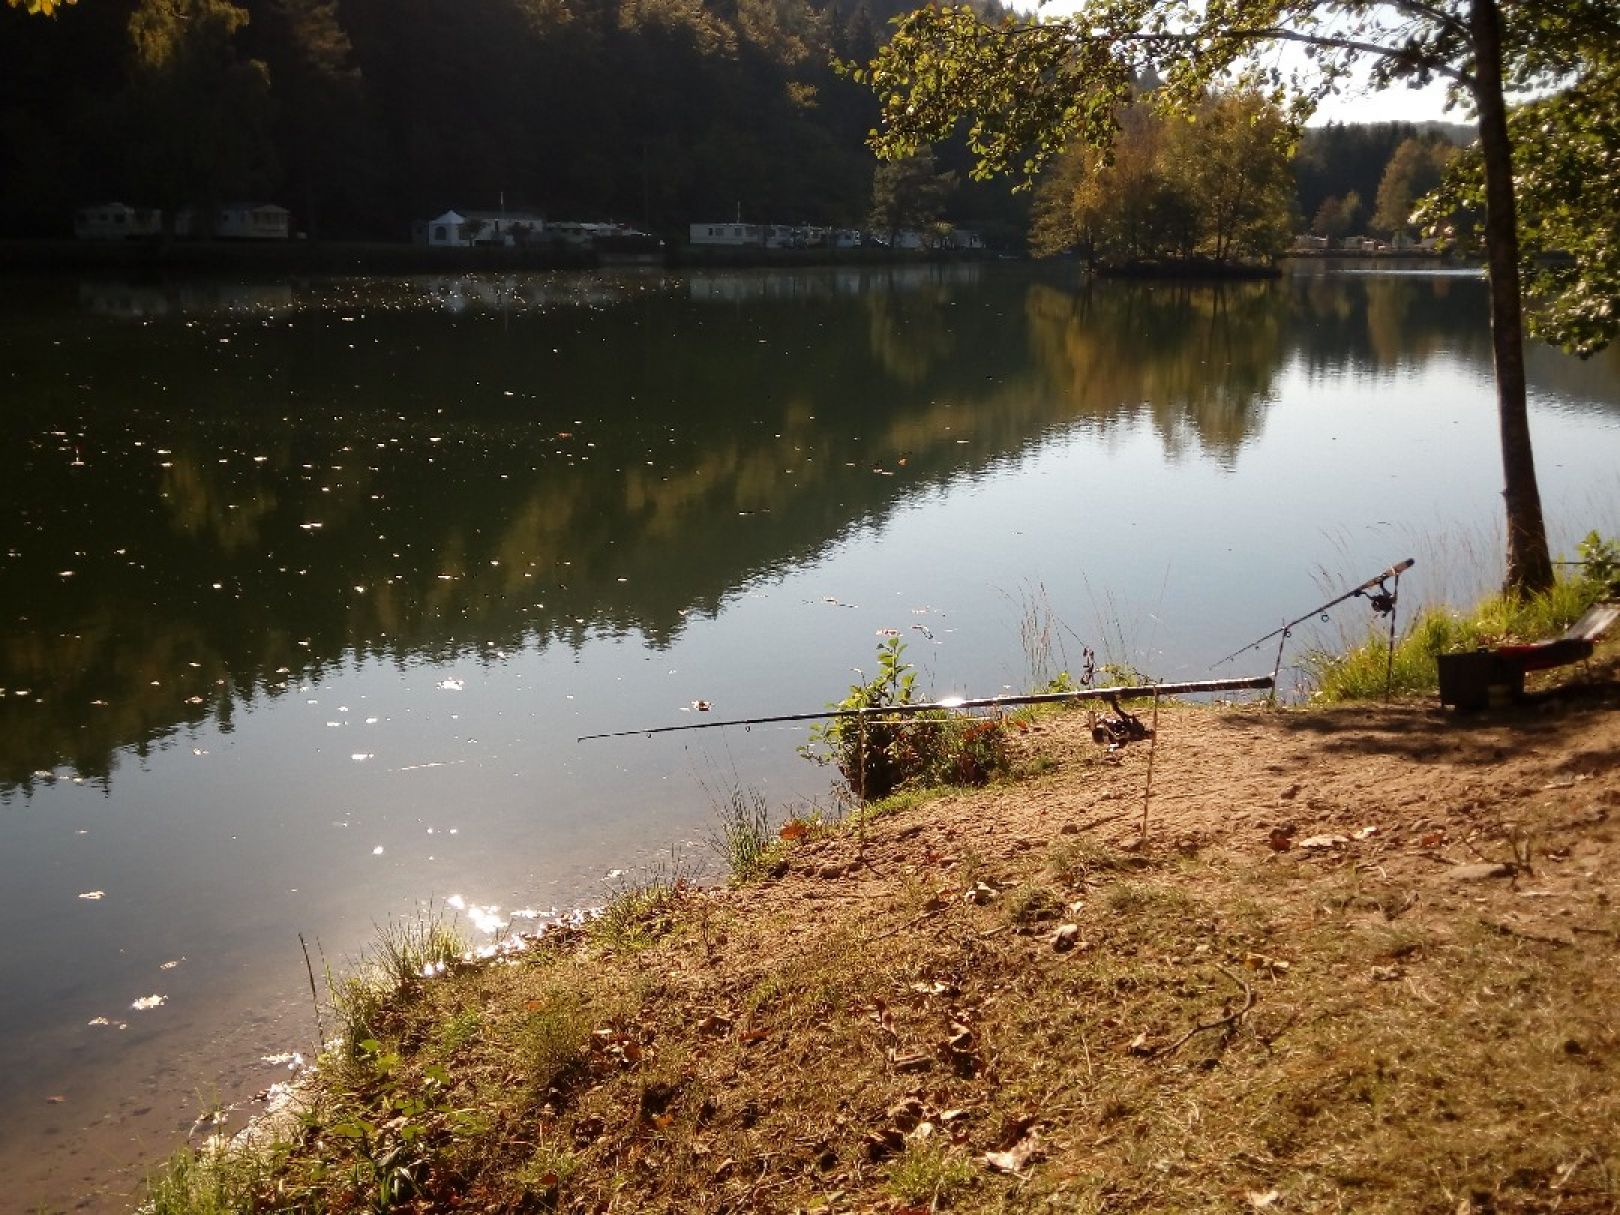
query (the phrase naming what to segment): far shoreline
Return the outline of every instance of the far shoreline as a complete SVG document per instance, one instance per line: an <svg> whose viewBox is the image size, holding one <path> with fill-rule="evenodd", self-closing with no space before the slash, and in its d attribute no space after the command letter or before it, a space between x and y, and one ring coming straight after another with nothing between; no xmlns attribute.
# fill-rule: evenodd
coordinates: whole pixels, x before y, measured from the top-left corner
<svg viewBox="0 0 1620 1215"><path fill-rule="evenodd" d="M726 268L805 268L819 266L903 265L1027 258L974 251L919 251L882 248L840 249L823 248L769 249L764 247L667 245L661 251L632 254L570 248L435 248L411 243L378 241L178 242L102 242L67 239L12 239L0 240L0 273L59 273L116 271L135 274L202 273L420 274L424 273L531 272L636 267L679 269Z"/></svg>

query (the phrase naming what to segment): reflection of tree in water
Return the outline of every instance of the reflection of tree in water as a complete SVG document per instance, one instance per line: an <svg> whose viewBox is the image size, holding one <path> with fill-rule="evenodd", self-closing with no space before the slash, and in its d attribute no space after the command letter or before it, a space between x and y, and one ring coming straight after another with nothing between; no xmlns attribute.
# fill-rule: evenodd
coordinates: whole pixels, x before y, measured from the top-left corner
<svg viewBox="0 0 1620 1215"><path fill-rule="evenodd" d="M1388 371L1420 365L1441 354L1490 367L1487 288L1481 279L1443 275L1329 275L1304 273L1288 281L1287 290L1291 295L1288 336L1308 371L1314 374L1336 374L1351 371Z"/></svg>
<svg viewBox="0 0 1620 1215"><path fill-rule="evenodd" d="M1491 375L1492 362L1488 325L1488 288L1482 276L1442 271L1437 273L1299 274L1288 279L1287 339L1308 372L1316 376L1415 370L1443 358L1475 368L1481 376ZM1531 395L1549 393L1583 408L1612 409L1620 406L1620 344L1588 360L1577 359L1539 341L1525 347Z"/></svg>
<svg viewBox="0 0 1620 1215"><path fill-rule="evenodd" d="M64 764L84 778L106 778L121 747L142 753L211 718L228 727L233 709L361 659L489 660L495 650L582 644L593 634L634 632L665 645L689 613L708 614L749 578L811 556L852 526L880 517L911 492L1018 449L1051 426L1051 403L1005 386L1022 381L1021 339L962 342L949 285L924 281L922 306L889 311L896 341L937 328L923 362L895 367L871 347L868 310L831 294L694 309L686 301L643 300L606 313L441 317L381 308L369 319L347 303L271 328L221 317L159 327L103 327L81 348L38 347L13 363L19 395L40 405L0 417L0 449L11 454L0 498L0 684L0 794ZM65 405L55 388L71 362L86 395ZM987 314L1017 328L1017 312L995 303ZM983 339L986 310L959 325Z"/></svg>
<svg viewBox="0 0 1620 1215"><path fill-rule="evenodd" d="M872 355L882 370L896 382L909 387L924 383L934 366L950 357L954 350L955 329L944 316L956 293L945 285L931 285L925 288L903 292L875 291L864 297L869 323L869 339Z"/></svg>
<svg viewBox="0 0 1620 1215"><path fill-rule="evenodd" d="M1273 378L1282 361L1283 294L1271 283L1176 284L1149 283L1103 283L1067 291L1044 285L1031 286L1026 303L1034 359L1051 391L1059 396L1071 413L1105 424L1148 418L1172 457L1197 448L1230 466L1243 443L1257 433L1262 408L1273 396Z"/></svg>
<svg viewBox="0 0 1620 1215"><path fill-rule="evenodd" d="M1596 407L1612 413L1620 413L1620 343L1611 343L1608 347L1587 359L1569 356L1542 342L1527 343L1526 360L1530 387L1534 393L1551 392L1568 401Z"/></svg>
<svg viewBox="0 0 1620 1215"><path fill-rule="evenodd" d="M179 456L164 471L162 494L169 503L174 528L186 536L209 539L226 553L258 546L262 525L276 509L277 497L274 489L266 487L246 494L222 492L207 468L200 466L191 456Z"/></svg>

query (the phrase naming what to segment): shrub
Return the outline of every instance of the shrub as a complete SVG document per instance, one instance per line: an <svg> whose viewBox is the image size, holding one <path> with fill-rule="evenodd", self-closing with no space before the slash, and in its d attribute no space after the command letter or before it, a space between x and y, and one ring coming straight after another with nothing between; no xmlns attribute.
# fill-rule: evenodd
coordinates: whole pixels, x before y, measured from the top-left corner
<svg viewBox="0 0 1620 1215"><path fill-rule="evenodd" d="M1007 733L1001 720L958 717L942 711L932 710L885 717L880 713L835 718L811 729L810 742L801 752L819 763L834 763L851 790L864 802L881 799L901 788L945 784L982 785L1007 770L1010 760ZM871 680L852 684L846 697L831 707L841 711L879 710L921 703L915 692L915 669L904 660L905 645L895 636L878 645L879 673Z"/></svg>

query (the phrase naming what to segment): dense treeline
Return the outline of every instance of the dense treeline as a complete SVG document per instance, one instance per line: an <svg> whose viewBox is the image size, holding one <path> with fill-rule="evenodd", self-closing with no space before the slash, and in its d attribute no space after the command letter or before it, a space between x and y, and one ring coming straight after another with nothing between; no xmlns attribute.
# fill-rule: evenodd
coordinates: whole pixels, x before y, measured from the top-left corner
<svg viewBox="0 0 1620 1215"><path fill-rule="evenodd" d="M733 217L780 222L860 223L870 207L874 160L863 141L876 116L870 93L832 71L831 57L866 58L902 0L240 0L98 0L60 10L48 21L0 8L0 232L61 234L79 204L109 199L167 207L273 196L293 208L296 224L316 235L404 236L410 223L449 208L530 207L560 218L617 218L669 232L695 220ZM1000 190L964 189L951 202L959 216L980 222L1017 215Z"/></svg>
<svg viewBox="0 0 1620 1215"><path fill-rule="evenodd" d="M969 179L963 148L935 148L940 192L916 215L918 198L898 200L864 143L877 115L871 92L834 72L832 58L865 61L907 0L102 0L60 9L48 21L0 7L0 234L64 235L76 206L112 199L174 211L236 199L274 198L292 208L297 228L316 236L405 237L412 223L451 208L535 208L557 218L618 218L673 235L690 222L742 216L757 221L919 227L941 212L1007 247L1018 245L1030 197ZM1276 179L1276 118L1241 147L1242 123L1231 132L1172 130L1128 115L1119 165L1086 167L1070 156L1047 177L1037 249L1078 248L1091 257L1271 257L1289 231L1392 233L1407 202L1434 184L1458 128L1392 123L1307 130L1293 161L1293 193ZM1266 170L1233 212L1218 196Z"/></svg>
<svg viewBox="0 0 1620 1215"><path fill-rule="evenodd" d="M1257 94L1238 91L1206 95L1194 113L1166 114L1143 98L1118 111L1118 133L1108 155L1077 141L1053 159L1037 184L1029 246L1038 256L1074 252L1094 266L1138 266L1146 264L1269 263L1286 250L1293 234L1305 231L1335 239L1353 235L1412 238L1418 233L1411 216L1418 201L1441 183L1465 128L1436 124L1386 123L1296 130L1278 107Z"/></svg>
<svg viewBox="0 0 1620 1215"><path fill-rule="evenodd" d="M1305 131L1294 164L1299 227L1330 238L1374 230L1387 235L1400 225L1395 222L1401 197L1411 198L1414 183L1422 186L1416 192L1419 196L1438 183L1438 173L1427 173L1428 164L1439 164L1455 146L1472 142L1473 128L1459 124L1390 122L1349 125L1332 123ZM1385 177L1399 153L1398 178L1385 188Z"/></svg>

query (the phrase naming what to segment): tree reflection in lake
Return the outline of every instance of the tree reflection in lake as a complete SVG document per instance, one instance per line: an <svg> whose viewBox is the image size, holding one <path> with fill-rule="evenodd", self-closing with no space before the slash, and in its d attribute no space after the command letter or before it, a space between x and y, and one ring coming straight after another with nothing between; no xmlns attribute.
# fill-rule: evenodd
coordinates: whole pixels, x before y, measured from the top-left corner
<svg viewBox="0 0 1620 1215"><path fill-rule="evenodd" d="M1146 415L1171 455L1197 450L1210 454L1229 467L1238 450L1258 428L1265 405L1273 398L1272 379L1283 363L1284 294L1271 282L1188 284L1148 282L1102 283L1077 291L1034 286L1027 300L1032 351L1054 390L1067 401L1076 419L1102 425Z"/></svg>
<svg viewBox="0 0 1620 1215"><path fill-rule="evenodd" d="M1102 430L1145 419L1171 457L1202 453L1228 469L1259 432L1283 366L1294 357L1313 375L1420 363L1439 354L1488 366L1477 280L1307 276L1262 284L1070 283L964 266L678 277L451 277L241 287L82 285L78 320L59 310L28 318L56 338L9 343L0 547L5 614L0 623L0 789L24 789L57 768L105 782L121 748L140 754L184 724L218 718L356 656L445 658L525 645L579 647L589 635L638 633L659 646L758 573L803 561L922 486L996 463L1068 425Z"/></svg>

